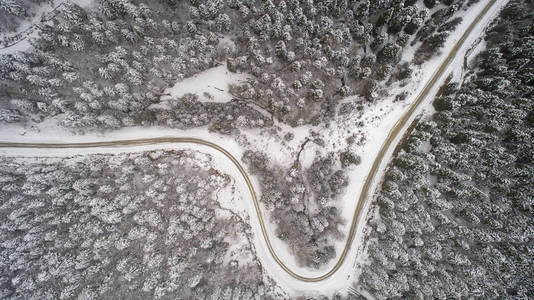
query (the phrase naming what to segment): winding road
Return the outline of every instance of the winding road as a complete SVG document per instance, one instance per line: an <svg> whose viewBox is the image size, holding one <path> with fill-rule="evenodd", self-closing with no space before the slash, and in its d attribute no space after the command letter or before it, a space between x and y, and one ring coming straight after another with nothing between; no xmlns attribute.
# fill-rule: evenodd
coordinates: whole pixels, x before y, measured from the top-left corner
<svg viewBox="0 0 534 300"><path fill-rule="evenodd" d="M0 148L89 148L150 145L165 143L177 143L196 144L206 146L216 150L226 156L237 167L248 187L256 212L258 220L260 224L263 237L271 256L284 271L296 279L305 282L318 282L330 277L342 266L351 247L359 222L362 217L362 212L372 197L368 197L372 192L373 183L390 151L403 134L414 114L434 88L440 82L451 63L458 54L463 45L474 29L498 0L491 0L487 4L475 18L444 60L404 114L391 129L386 139L377 155L367 176L361 192L352 218L351 224L343 250L334 266L324 274L316 277L308 277L300 275L286 266L273 249L266 227L257 194L250 179L241 163L228 151L217 144L201 139L189 137L169 137L134 139L111 141L79 143L31 143L9 142L0 142Z"/></svg>

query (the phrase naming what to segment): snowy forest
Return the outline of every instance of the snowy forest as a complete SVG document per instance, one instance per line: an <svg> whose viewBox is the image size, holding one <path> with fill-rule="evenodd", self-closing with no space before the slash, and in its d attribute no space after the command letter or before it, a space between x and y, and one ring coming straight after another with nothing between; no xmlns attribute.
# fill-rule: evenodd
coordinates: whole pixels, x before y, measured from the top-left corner
<svg viewBox="0 0 534 300"><path fill-rule="evenodd" d="M461 83L451 83L444 87L442 94L434 100L435 113L431 118L422 120L406 140L390 165L377 199L378 215L368 223L372 229L367 241L369 263L364 269L358 284L375 296L394 299L458 299L472 297L487 299L528 299L534 296L534 160L534 2L526 0L512 0L486 34L486 50L479 54L474 65Z"/></svg>
<svg viewBox="0 0 534 300"><path fill-rule="evenodd" d="M28 51L0 54L0 122L30 126L51 120L70 130L80 133L133 126L161 126L184 129L206 126L213 132L237 137L241 129L270 128L276 124L295 126L307 125L327 127L337 114L362 113L365 103L379 101L388 94L388 87L395 82L409 82L413 67L406 63L399 64L405 48L417 45L416 64L437 53L451 30L462 20L454 14L476 2L472 0L422 1L343 0L337 1L240 1L236 0L182 1L144 1L98 0L92 9L84 9L74 1L64 2L40 23L39 35L29 37L32 47ZM314 166L304 167L297 160L290 165L274 165L267 154L250 149L256 155L243 158L263 157L266 169L261 171L251 164L251 171L259 177L263 191L262 202L272 208L271 218L277 226L277 236L291 246L300 264L317 268L337 255L331 241L343 236L336 227L343 222L336 201L347 181L344 169L359 158L347 148L317 156ZM231 71L251 75L247 81L225 87L232 95L232 102L202 102L193 94L170 98L164 91L176 82L222 64ZM17 2L1 0L4 18L23 18L34 4L23 1L16 10ZM355 95L357 100L338 108L340 99ZM324 147L324 137L318 136L310 141L318 148ZM289 182L297 183L289 190Z"/></svg>
<svg viewBox="0 0 534 300"><path fill-rule="evenodd" d="M486 1L467 0L0 0L0 144L11 139L48 141L45 132L57 135L51 141L68 143L146 137L145 133L206 139L229 151L251 177L271 238L283 261L291 261L297 273L315 274L331 267L339 256L349 228L356 183L364 180L378 150L373 148L395 123L396 113L410 106L418 91L453 46ZM355 237L353 274L344 274L349 289L302 295L318 298L437 299L483 298L498 299L534 299L534 1L511 0L481 35L480 44L472 45L473 57L465 53L462 75L450 76L400 141L374 191L369 191L370 210L364 210L362 237ZM210 155L190 145L183 150L109 151L68 152L68 156L33 154L27 156L17 153L0 154L0 298L33 299L160 299L294 299L287 283L270 273L275 262L264 262L258 242L265 242L255 228L257 215L246 214L250 196L243 194L226 164L221 168ZM222 82L209 86L204 74L221 69ZM213 94L179 89L185 83L210 87ZM225 201L235 201L233 209L224 205Z"/></svg>
<svg viewBox="0 0 534 300"><path fill-rule="evenodd" d="M38 35L30 37L32 47L30 51L0 54L0 122L38 122L54 117L64 126L78 130L113 128L143 124L153 124L184 128L209 125L215 130L220 127L236 127L236 120L242 115L246 121L238 125L264 126L267 122L258 122L263 116L252 109L243 109L243 104L264 108L273 118L293 126L321 122L335 111L337 99L354 94L364 95L369 101L377 100L384 91L380 83L410 78L411 67L396 65L403 49L410 42L423 41L420 50L429 54L435 53L458 21L454 16L456 11L470 4L472 0L445 0L444 6L430 15L428 10L436 5L436 1L424 1L424 6L415 5L416 1L349 0L329 1L272 1L240 0L178 1L170 0L148 1L98 0L94 9L84 9L74 2L64 2L49 21L41 23ZM231 72L248 72L254 76L251 81L231 87L236 100L222 105L200 103L194 99L173 99L176 104L164 111L153 109L165 88L174 82L225 62ZM33 1L0 0L0 20L5 24L18 17L23 18ZM234 42L230 46L219 43L226 35ZM227 125L226 115L232 115L234 121Z"/></svg>
<svg viewBox="0 0 534 300"><path fill-rule="evenodd" d="M183 299L243 299L283 297L264 274L255 254L254 245L250 243L249 225L239 216L220 206L217 196L219 190L230 184L229 178L213 169L207 155L192 151L158 151L111 155L96 154L66 158L29 158L1 157L0 167L0 299L65 299L172 298L179 293Z"/></svg>

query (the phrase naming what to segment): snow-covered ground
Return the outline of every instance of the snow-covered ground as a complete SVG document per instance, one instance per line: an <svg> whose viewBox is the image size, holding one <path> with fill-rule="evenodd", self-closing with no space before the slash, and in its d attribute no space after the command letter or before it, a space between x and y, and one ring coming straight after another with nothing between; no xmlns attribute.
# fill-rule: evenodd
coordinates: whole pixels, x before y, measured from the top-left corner
<svg viewBox="0 0 534 300"><path fill-rule="evenodd" d="M351 220L361 188L374 160L389 132L419 93L476 15L488 2L480 1L465 12L464 20L449 38L440 55L427 62L416 72L413 81L404 87L394 86L390 91L391 96L365 108L365 115L359 117L356 112L341 123L333 122L329 129L322 129L321 135L328 138L326 148L320 149L312 145L303 153L302 161L305 166L311 162L317 151L334 151L346 148L347 128L357 128L359 122L363 122L362 132L368 139L362 146L352 146L352 150L361 155L362 163L349 171L350 183L343 198L339 200L343 216L347 221ZM258 256L267 272L289 293L313 295L323 293L330 294L344 289L353 282L361 259L362 232L366 218L361 218L353 245L344 263L336 273L327 279L320 282L310 283L300 281L290 276L279 267L271 256L260 233L260 227L253 204L250 200L247 187L236 167L229 160L213 149L197 145L158 144L129 147L111 147L76 149L0 149L0 154L62 156L75 154L121 152L171 148L190 148L212 154L217 167L234 178L239 195L231 201L225 201L224 206L232 209L246 220L250 220ZM14 126L1 126L0 131L0 140L16 142L83 142L162 137L195 137L204 139L218 144L230 152L239 160L242 156L243 148L240 143L263 150L268 149L273 153L272 160L282 165L290 165L295 158L294 153L311 131L320 129L307 126L292 128L280 125L281 132L293 132L296 138L289 142L276 141L256 130L245 131L239 142L226 137L211 133L205 128L183 131L165 128L131 128L100 134L75 135L46 123L38 126L37 130L29 130ZM173 96L189 92L196 93L201 97L205 91L214 96L213 101L228 101L227 85L234 80L243 80L232 76L245 76L226 72L224 65L206 71L192 78L182 81L169 91ZM286 244L275 237L273 225L266 224L275 251L283 262L291 269L303 276L318 276L326 272L335 264L335 260L318 270L299 267L289 252ZM451 72L457 73L462 71L464 53L477 38L481 36L486 25L507 2L499 1L483 19L467 40L455 59L442 77L440 83ZM436 84L424 103L412 117L429 108L432 97L437 91L440 84ZM410 92L407 100L393 103L394 96L403 91ZM381 178L385 165L391 156L394 147L390 147L377 178ZM345 240L336 242L337 254L341 253ZM251 175L255 189L259 191L258 180ZM217 96L215 86L225 91ZM347 222L344 233L351 223ZM378 183L376 179L372 191Z"/></svg>
<svg viewBox="0 0 534 300"><path fill-rule="evenodd" d="M178 82L172 87L165 90L164 93L171 95L162 97L162 100L169 99L166 97L179 98L189 93L198 95L198 100L202 102L227 102L232 100L232 96L229 92L229 85L245 81L250 77L244 73L234 73L230 72L225 64L221 64L220 66L214 67Z"/></svg>

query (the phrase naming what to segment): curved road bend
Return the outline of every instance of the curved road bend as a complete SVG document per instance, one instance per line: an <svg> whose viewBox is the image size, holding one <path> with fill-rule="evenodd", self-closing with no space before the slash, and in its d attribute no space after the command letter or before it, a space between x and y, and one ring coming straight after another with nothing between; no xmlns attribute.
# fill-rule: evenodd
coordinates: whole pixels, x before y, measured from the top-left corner
<svg viewBox="0 0 534 300"><path fill-rule="evenodd" d="M397 137L402 134L402 130L406 125L416 110L442 76L472 31L497 0L491 0L477 16L440 66L435 72L404 115L398 120L389 133L385 141L376 157L367 177L359 197L358 202L351 223L344 248L335 265L325 274L315 277L302 276L288 268L275 253L266 229L258 198L251 181L245 170L238 160L228 151L216 144L202 139L185 137L150 138L112 141L80 143L32 143L0 142L0 148L85 148L131 146L164 143L189 143L203 145L214 149L225 155L237 167L248 187L252 198L264 240L272 257L284 271L296 279L306 282L316 282L321 281L329 277L337 271L343 263L350 249L366 201L370 200L369 191L381 165L388 151Z"/></svg>

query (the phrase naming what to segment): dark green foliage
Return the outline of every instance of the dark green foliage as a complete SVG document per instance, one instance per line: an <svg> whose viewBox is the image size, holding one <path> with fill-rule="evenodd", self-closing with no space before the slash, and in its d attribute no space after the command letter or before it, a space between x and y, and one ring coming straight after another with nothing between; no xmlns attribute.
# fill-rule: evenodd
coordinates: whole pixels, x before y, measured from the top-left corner
<svg viewBox="0 0 534 300"><path fill-rule="evenodd" d="M362 93L366 98L367 100L371 101L375 99L377 90L377 85L378 85L376 81L372 79L368 79L364 81L363 90L362 88Z"/></svg>
<svg viewBox="0 0 534 300"><path fill-rule="evenodd" d="M513 21L519 20L520 17L523 16L525 8L526 9L528 9L525 3L514 3L510 5L508 5L501 11L500 15L503 19Z"/></svg>
<svg viewBox="0 0 534 300"><path fill-rule="evenodd" d="M417 33L417 38L418 36L421 41L427 40L426 39L431 36L433 32L435 32L438 26L432 23L426 23Z"/></svg>
<svg viewBox="0 0 534 300"><path fill-rule="evenodd" d="M400 80L410 79L412 76L413 71L411 67L407 64L400 69L397 75L397 78Z"/></svg>
<svg viewBox="0 0 534 300"><path fill-rule="evenodd" d="M288 133L284 135L284 140L286 141L290 141L294 139L294 134L292 132L288 132Z"/></svg>
<svg viewBox="0 0 534 300"><path fill-rule="evenodd" d="M395 11L391 8L383 12L379 17L375 25L377 27L379 27L383 25L388 23L392 17L394 12Z"/></svg>
<svg viewBox="0 0 534 300"><path fill-rule="evenodd" d="M417 30L419 28L419 24L413 21L410 21L404 28L404 32L410 35L414 34Z"/></svg>
<svg viewBox="0 0 534 300"><path fill-rule="evenodd" d="M430 57L438 53L439 49L442 48L449 34L448 32L439 32L434 34L423 40L421 47L417 50L415 62L419 64L425 61Z"/></svg>
<svg viewBox="0 0 534 300"><path fill-rule="evenodd" d="M431 22L439 26L441 26L447 22L454 14L455 12L455 8L453 7L449 7L447 8L443 8L438 10L431 15Z"/></svg>
<svg viewBox="0 0 534 300"><path fill-rule="evenodd" d="M442 87L440 91L442 96L448 96L456 92L459 86L460 85L456 82L449 82Z"/></svg>
<svg viewBox="0 0 534 300"><path fill-rule="evenodd" d="M448 35L448 33L443 32L432 35L427 39L426 39L424 43L428 48L428 51L436 51L440 48L443 47L444 43L445 42Z"/></svg>
<svg viewBox="0 0 534 300"><path fill-rule="evenodd" d="M359 165L361 162L361 157L349 151L345 151L340 154L340 161L343 167L347 167L351 165Z"/></svg>
<svg viewBox="0 0 534 300"><path fill-rule="evenodd" d="M433 8L436 4L437 1L435 0L423 0L424 4L427 8Z"/></svg>
<svg viewBox="0 0 534 300"><path fill-rule="evenodd" d="M99 5L100 5L102 10L106 16L112 19L122 17L126 15L126 2L124 1L110 0L98 0Z"/></svg>
<svg viewBox="0 0 534 300"><path fill-rule="evenodd" d="M328 183L333 195L337 195L339 190L348 185L348 178L345 173L341 170L338 170L332 174L328 180Z"/></svg>
<svg viewBox="0 0 534 300"><path fill-rule="evenodd" d="M525 122L528 126L533 127L534 127L534 110L530 112L527 116L525 120Z"/></svg>
<svg viewBox="0 0 534 300"><path fill-rule="evenodd" d="M377 56L377 58L380 62L391 63L395 62L396 59L399 52L400 48L398 45L391 43L387 43L380 51Z"/></svg>
<svg viewBox="0 0 534 300"><path fill-rule="evenodd" d="M406 34L404 33L400 33L398 37L396 43L397 45L401 47L405 47L407 44L410 37Z"/></svg>
<svg viewBox="0 0 534 300"><path fill-rule="evenodd" d="M376 72L376 78L379 80L383 80L387 78L390 74L392 70L392 66L387 64L382 64L384 65L380 66Z"/></svg>
<svg viewBox="0 0 534 300"><path fill-rule="evenodd" d="M469 141L469 136L467 133L461 132L455 135L455 136L451 138L451 142L455 144L459 144L466 143Z"/></svg>
<svg viewBox="0 0 534 300"><path fill-rule="evenodd" d="M425 24L417 33L418 40L423 42L420 48L417 50L416 55L415 63L420 64L437 52L443 45L450 32L453 31L462 20L461 17L453 18L455 14L462 4L458 3L458 4L447 6L449 7L439 9L433 13ZM407 24L405 28L405 33L411 33L413 30L412 25ZM429 5L434 6L437 1L429 1L427 6ZM412 43L413 46L416 41L415 39Z"/></svg>
<svg viewBox="0 0 534 300"><path fill-rule="evenodd" d="M450 110L453 108L453 105L451 97L439 97L434 100L433 105L434 107L437 111Z"/></svg>
<svg viewBox="0 0 534 300"><path fill-rule="evenodd" d="M454 31L459 24L461 23L463 19L461 17L457 17L441 26L438 30L438 32L450 31Z"/></svg>

